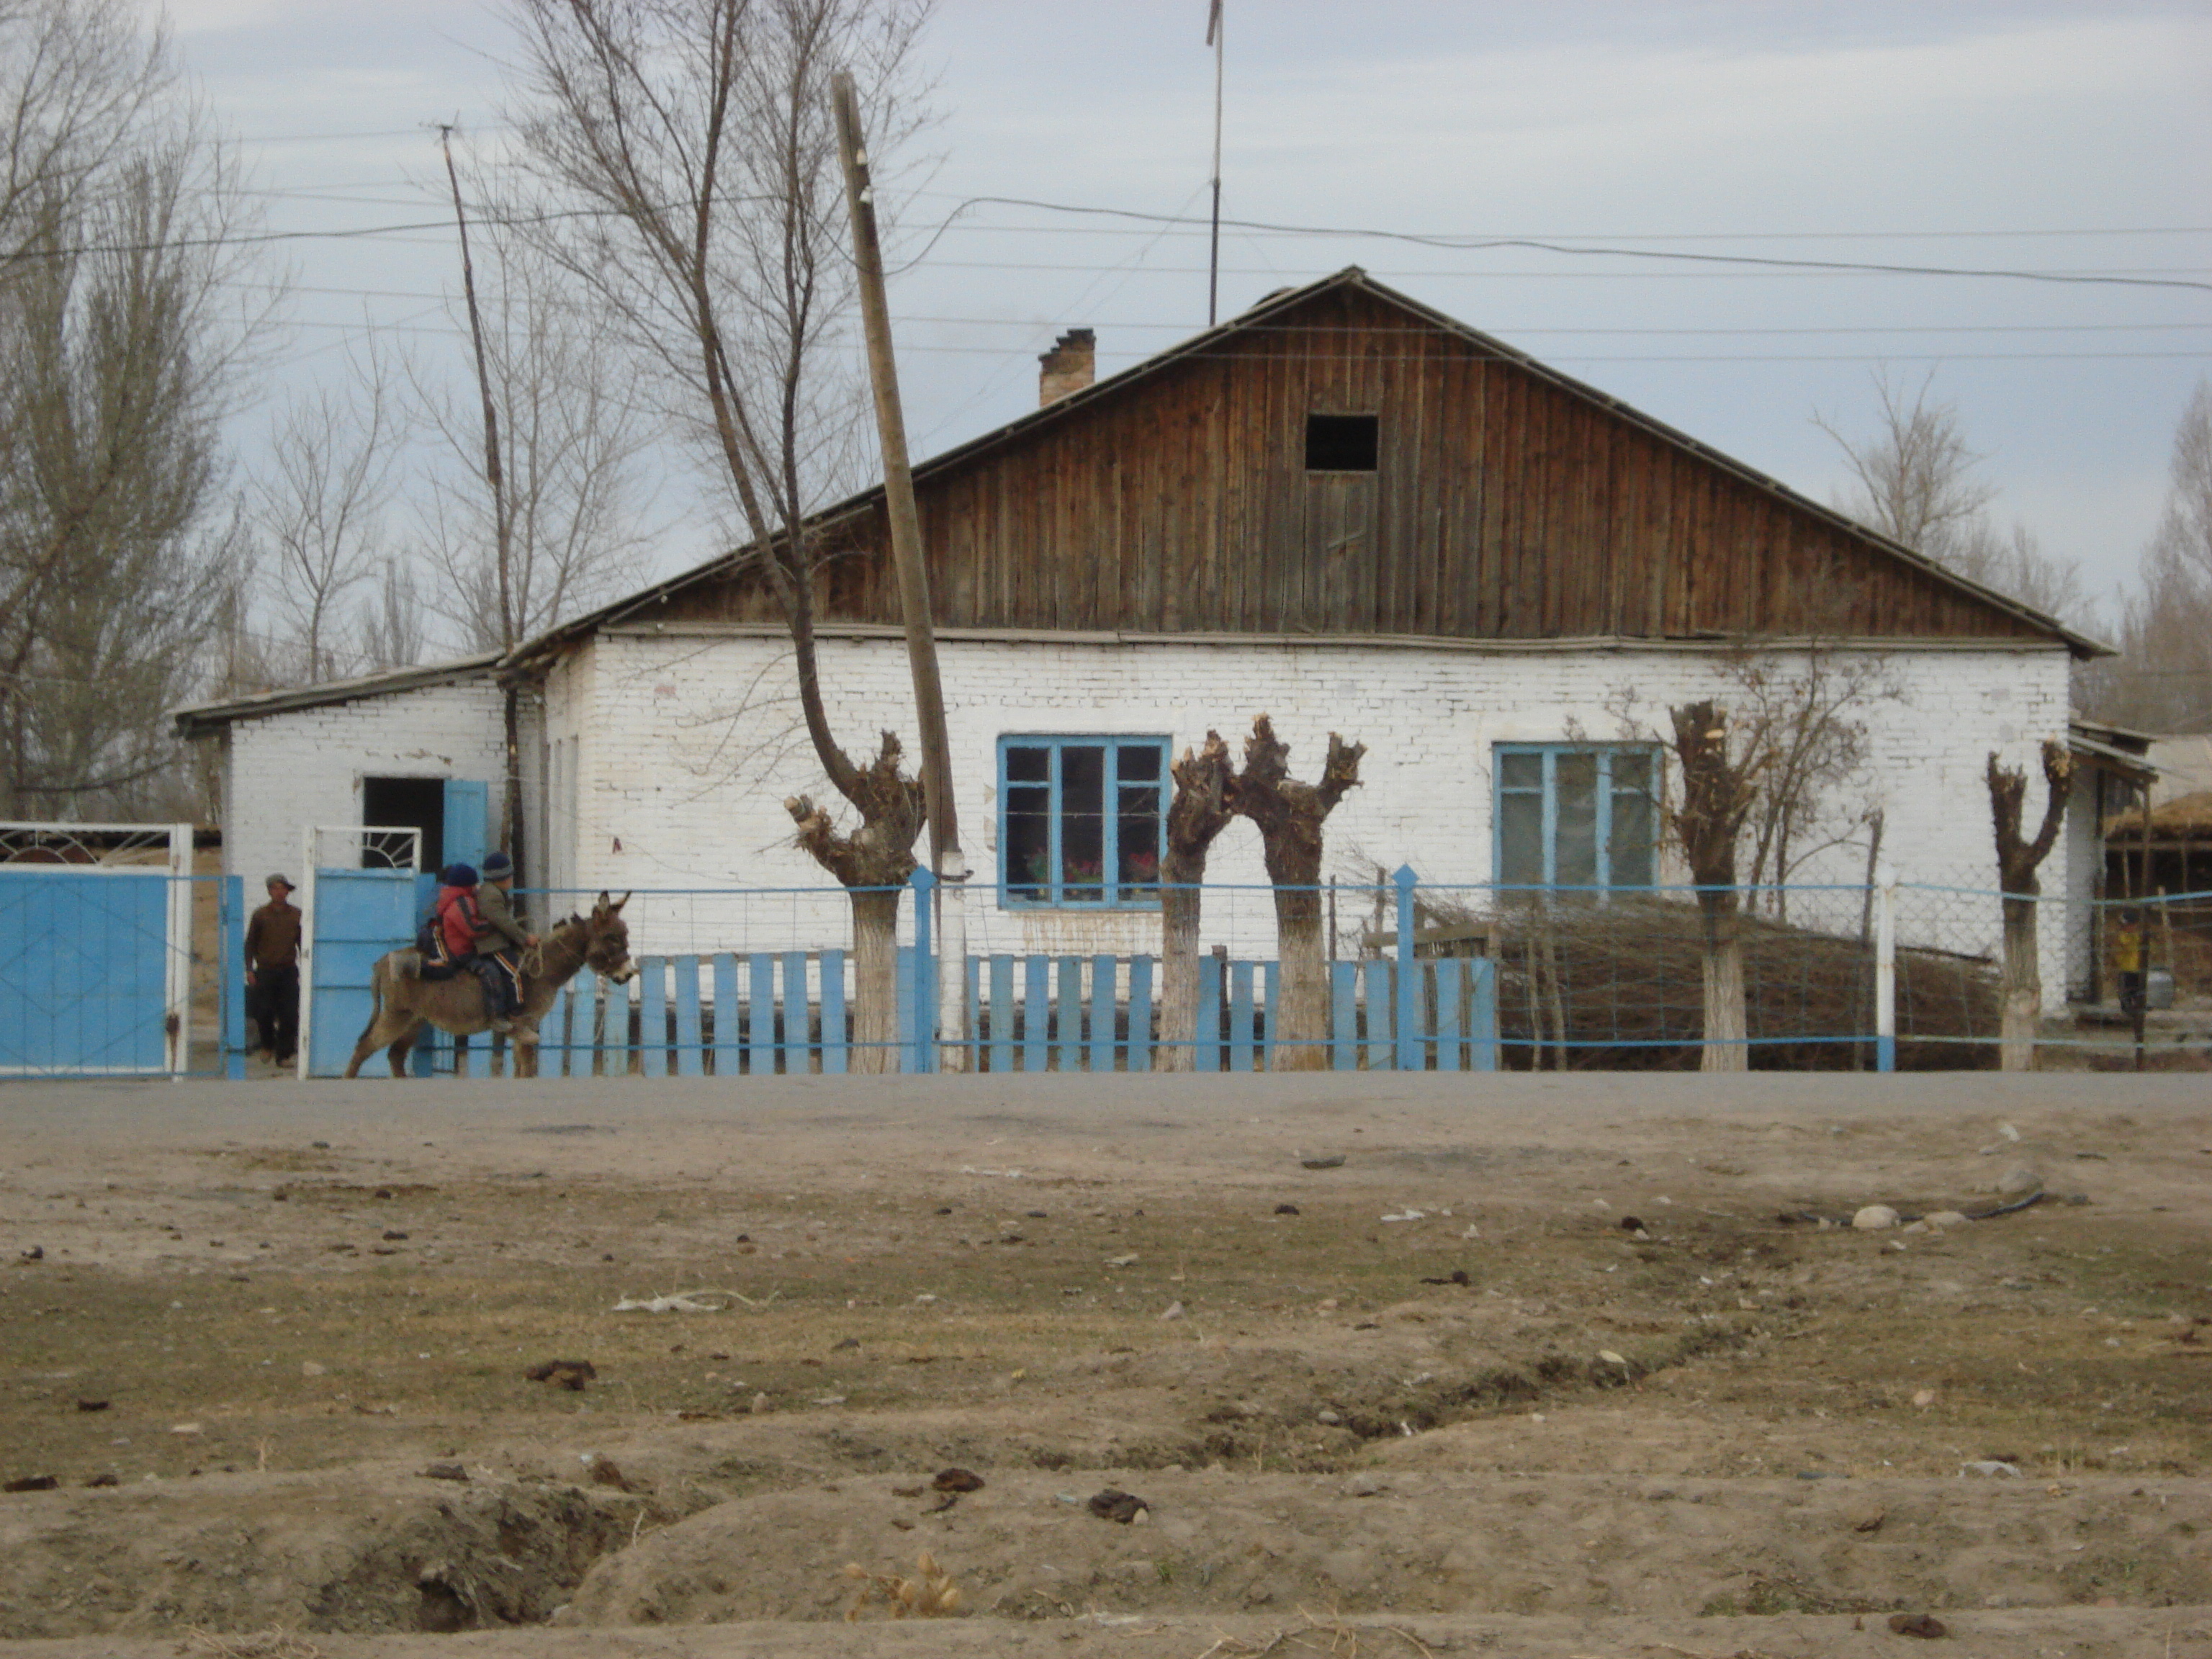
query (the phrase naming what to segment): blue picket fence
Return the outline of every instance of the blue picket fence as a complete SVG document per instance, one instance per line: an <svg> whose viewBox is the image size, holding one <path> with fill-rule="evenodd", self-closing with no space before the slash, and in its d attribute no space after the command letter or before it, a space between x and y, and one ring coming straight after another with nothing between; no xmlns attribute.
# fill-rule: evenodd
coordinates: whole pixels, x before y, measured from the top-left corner
<svg viewBox="0 0 2212 1659"><path fill-rule="evenodd" d="M539 1027L543 1075L721 1076L847 1073L854 1068L853 990L846 951L642 957L635 991L586 978L570 982ZM992 955L966 962L967 1038L951 1044L935 1030L934 964L909 945L899 950L900 1023L897 1069L910 1073L943 1070L948 1052L964 1048L968 1070L998 1073L1152 1071L1158 1068L1159 962L1153 957ZM1495 1070L1498 1060L1492 966L1485 960L1447 959L1332 963L1329 1031L1322 1044L1331 1069ZM1276 1055L1277 963L1201 957L1192 1069L1205 1073L1267 1070ZM458 1054L457 1069L481 1075L487 1066L481 1046Z"/></svg>
<svg viewBox="0 0 2212 1659"><path fill-rule="evenodd" d="M538 1031L541 1075L721 1076L848 1073L854 1068L853 965L846 951L643 955L634 988L582 976L565 987ZM942 963L932 949L933 877L924 870L912 879L911 944L898 947L896 1069L911 1073L943 1070L956 1052L973 1072L1145 1072L1158 1069L1160 960L1152 955L971 955L964 963L965 1038L950 1042L938 1027ZM1396 957L1329 963L1329 1030L1322 1045L1331 1069L1496 1070L1499 1058L1493 964L1480 958L1417 958L1412 951L1413 875L1399 875L1400 943ZM1276 962L1201 956L1191 1070L1205 1073L1267 1069L1278 1048L1279 973ZM489 1068L487 1051L465 1046L454 1057L456 1070L479 1075Z"/></svg>

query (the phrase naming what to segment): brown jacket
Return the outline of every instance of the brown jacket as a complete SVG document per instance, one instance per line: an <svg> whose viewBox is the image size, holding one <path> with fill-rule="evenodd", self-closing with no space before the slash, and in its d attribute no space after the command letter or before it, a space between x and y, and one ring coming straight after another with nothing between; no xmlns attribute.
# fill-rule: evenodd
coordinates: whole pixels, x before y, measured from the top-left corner
<svg viewBox="0 0 2212 1659"><path fill-rule="evenodd" d="M507 893L493 882L485 881L476 890L477 902L488 930L480 936L480 948L495 951L510 947L520 950L526 946L528 936L523 918L515 913Z"/></svg>
<svg viewBox="0 0 2212 1659"><path fill-rule="evenodd" d="M249 972L296 968L302 921L301 911L287 901L272 900L252 913L246 928L244 943L245 963Z"/></svg>

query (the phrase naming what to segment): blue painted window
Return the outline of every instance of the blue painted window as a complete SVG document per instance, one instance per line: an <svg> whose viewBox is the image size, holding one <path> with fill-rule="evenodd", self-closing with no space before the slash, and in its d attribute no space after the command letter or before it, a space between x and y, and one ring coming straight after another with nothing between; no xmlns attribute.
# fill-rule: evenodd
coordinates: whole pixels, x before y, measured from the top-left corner
<svg viewBox="0 0 2212 1659"><path fill-rule="evenodd" d="M1158 904L1170 740L1165 737L1007 736L1000 740L1000 879L1002 904L1106 907Z"/></svg>
<svg viewBox="0 0 2212 1659"><path fill-rule="evenodd" d="M1494 868L1498 882L1504 885L1607 890L1650 887L1656 879L1660 752L1654 745L1501 744L1495 746Z"/></svg>

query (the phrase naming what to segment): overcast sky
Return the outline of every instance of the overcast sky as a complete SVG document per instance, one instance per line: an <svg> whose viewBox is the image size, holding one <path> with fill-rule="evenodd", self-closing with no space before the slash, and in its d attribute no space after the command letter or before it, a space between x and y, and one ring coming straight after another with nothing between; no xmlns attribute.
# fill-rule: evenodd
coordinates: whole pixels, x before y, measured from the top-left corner
<svg viewBox="0 0 2212 1659"><path fill-rule="evenodd" d="M1224 216L1328 234L1233 228L1222 240L1222 311L1351 264L1820 498L1834 497L1843 467L1813 416L1866 430L1882 372L1955 403L1999 501L2106 595L2128 579L2160 508L2173 424L2212 361L2212 4L1935 3L1474 3L1472 0L1227 0ZM964 210L891 295L915 450L932 454L1034 406L1037 352L1069 325L1097 330L1102 373L1127 366L1206 324L1207 243L1202 228L980 201L984 197L1202 220L1207 205L1213 76L1202 0L945 0L925 48L939 76L934 173L908 227ZM185 61L257 167L275 229L324 231L420 219L434 120L495 121L507 38L496 7L461 0L176 0L167 8ZM327 372L364 322L441 349L451 239L420 234L290 243L297 288L287 379ZM2152 279L2172 287L1768 269L1600 252L1600 248ZM1577 251L1421 246L1403 235L1546 238ZM666 564L701 550L676 535Z"/></svg>

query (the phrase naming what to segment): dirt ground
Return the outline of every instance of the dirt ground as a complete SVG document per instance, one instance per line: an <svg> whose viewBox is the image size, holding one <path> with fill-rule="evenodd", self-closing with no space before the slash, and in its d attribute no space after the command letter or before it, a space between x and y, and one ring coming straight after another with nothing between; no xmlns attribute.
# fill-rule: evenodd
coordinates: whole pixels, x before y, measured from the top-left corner
<svg viewBox="0 0 2212 1659"><path fill-rule="evenodd" d="M1892 1616L1932 1616L1954 1655L2212 1656L2212 1095L2200 1076L1103 1078L13 1085L0 1091L0 1480L55 1484L0 1496L0 1652L164 1656L1061 1655L1798 1656L1913 1651ZM1908 1231L1826 1224L1877 1202L1912 1216L1997 1206L2039 1179L2044 1199L2015 1214ZM894 1621L898 1598L950 1592L950 1617ZM580 1389L526 1375L551 1360L589 1361ZM1093 1513L1109 1488L1139 1501L1126 1522ZM685 1291L689 1307L620 1308Z"/></svg>

